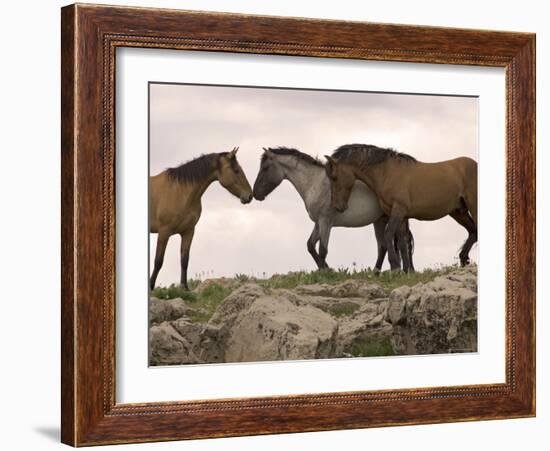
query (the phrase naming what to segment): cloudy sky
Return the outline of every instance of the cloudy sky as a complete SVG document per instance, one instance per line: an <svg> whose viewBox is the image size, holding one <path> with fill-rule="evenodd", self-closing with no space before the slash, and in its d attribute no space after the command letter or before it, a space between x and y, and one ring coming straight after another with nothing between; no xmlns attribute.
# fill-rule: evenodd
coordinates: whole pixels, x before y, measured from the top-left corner
<svg viewBox="0 0 550 451"><path fill-rule="evenodd" d="M410 154L422 161L433 162L465 155L478 160L478 103L476 98L399 94L342 92L159 84L150 84L150 170L152 175L206 153L227 151L236 146L240 147L238 158L252 186L258 171L262 147L287 146L320 157L347 143L364 143L393 148ZM291 184L285 180L265 201L243 205L217 183L212 184L203 197L203 212L196 229L190 256L189 277L233 276L238 273L260 276L316 267L305 246L313 226L300 197ZM417 269L456 262L459 249L468 234L450 216L437 221L425 222L410 220L416 243L414 262ZM376 243L372 226L358 229L336 228L332 230L327 261L331 267L348 267L354 263L359 267L374 266L376 258ZM179 281L179 239L178 235L171 237L157 284L164 285ZM154 258L157 234L150 234L150 263ZM477 260L477 246L470 253ZM384 270L389 267L386 259Z"/></svg>

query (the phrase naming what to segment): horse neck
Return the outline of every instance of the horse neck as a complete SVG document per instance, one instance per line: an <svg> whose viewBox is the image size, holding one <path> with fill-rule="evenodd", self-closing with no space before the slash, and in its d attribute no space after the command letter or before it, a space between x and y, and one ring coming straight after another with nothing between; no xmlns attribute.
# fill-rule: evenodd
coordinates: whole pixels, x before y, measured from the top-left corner
<svg viewBox="0 0 550 451"><path fill-rule="evenodd" d="M188 191L187 197L195 199L200 200L202 196L207 189L212 183L218 179L217 171L213 171L209 176L204 178L200 180L193 181L192 183L187 183L186 188Z"/></svg>
<svg viewBox="0 0 550 451"><path fill-rule="evenodd" d="M378 188L383 180L384 180L387 161L371 165L366 167L362 167L356 166L354 171L357 178L361 181L365 183L373 192L377 193Z"/></svg>
<svg viewBox="0 0 550 451"><path fill-rule="evenodd" d="M285 169L285 177L295 188L304 201L307 207L310 200L309 192L310 194L312 191L312 187L316 185L321 180L324 173L324 168L312 164L295 157L287 157L284 162L281 162Z"/></svg>

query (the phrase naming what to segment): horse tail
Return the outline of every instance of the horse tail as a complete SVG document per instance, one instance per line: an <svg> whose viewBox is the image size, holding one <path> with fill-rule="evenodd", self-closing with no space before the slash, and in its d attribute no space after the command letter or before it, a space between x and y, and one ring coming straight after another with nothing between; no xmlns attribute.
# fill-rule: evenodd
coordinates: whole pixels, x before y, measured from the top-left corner
<svg viewBox="0 0 550 451"><path fill-rule="evenodd" d="M397 234L395 234L393 243L394 247L394 250L399 254L400 252L398 239Z"/></svg>
<svg viewBox="0 0 550 451"><path fill-rule="evenodd" d="M412 272L413 270L414 272L413 258L415 241L414 243L414 237L410 229L409 225L409 221L407 218L406 223L406 227L407 241L409 253L409 259Z"/></svg>
<svg viewBox="0 0 550 451"><path fill-rule="evenodd" d="M410 229L409 224L408 218L405 222L405 231L404 238L407 243L407 247L409 254L409 259L411 266L411 270L415 271L414 270L413 261L412 257L414 252L414 237ZM397 233L394 238L394 243L393 241L395 251L399 254L400 252L397 235Z"/></svg>
<svg viewBox="0 0 550 451"><path fill-rule="evenodd" d="M477 206L477 198L478 194L477 185L477 164L474 160L468 159L468 164L466 168L465 188L464 197L464 201L469 212L471 216L474 221L476 228L478 227Z"/></svg>
<svg viewBox="0 0 550 451"><path fill-rule="evenodd" d="M474 221L476 228L478 227L477 206L477 180L474 186L469 187L466 191L464 200L467 208L471 216Z"/></svg>

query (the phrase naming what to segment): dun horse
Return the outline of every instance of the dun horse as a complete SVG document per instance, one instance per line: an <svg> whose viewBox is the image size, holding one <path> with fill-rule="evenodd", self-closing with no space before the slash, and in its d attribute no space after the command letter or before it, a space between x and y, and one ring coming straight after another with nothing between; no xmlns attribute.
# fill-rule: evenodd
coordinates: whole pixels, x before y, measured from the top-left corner
<svg viewBox="0 0 550 451"><path fill-rule="evenodd" d="M409 218L431 221L449 215L468 231L468 237L458 255L463 266L469 263L469 251L477 239L477 163L472 159L465 157L434 163L419 162L411 156L388 149L381 148L371 145L353 144L342 146L332 153L332 157L327 156L326 172L331 182L331 205L340 212L346 211L352 190L357 179L363 181L376 193L382 209L389 219L384 235L386 246L392 242L402 222ZM393 248L388 246L388 256L392 270L400 268L398 256ZM403 256L404 269L407 270L407 261L408 255Z"/></svg>
<svg viewBox="0 0 550 451"><path fill-rule="evenodd" d="M167 169L159 174L150 178L150 233L158 233L157 244L153 270L150 280L150 289L154 288L156 279L163 263L165 251L169 238L178 233L181 237L180 261L181 265L181 284L183 288L188 289L187 278L187 272L190 248L194 233L195 227L201 215L201 198L208 186L216 180L233 195L239 198L244 205L252 201L252 192L248 181L236 157L238 148L234 148L231 152L215 153L203 155L178 167Z"/></svg>
<svg viewBox="0 0 550 451"><path fill-rule="evenodd" d="M330 207L330 182L326 174L323 163L312 157L295 149L279 147L275 148L264 149L259 172L255 182L253 191L255 199L262 201L284 180L288 180L295 188L303 200L310 219L314 222L314 228L307 242L307 248L319 269L327 268L326 258L328 251L328 243L332 227L360 227L373 224L378 245L378 257L375 269L379 271L382 266L386 252L383 237L387 219L383 214L375 194L365 185L359 182L355 183L349 201L350 208L341 214ZM410 260L412 261L413 238L407 228L406 241ZM315 249L320 240L319 251Z"/></svg>

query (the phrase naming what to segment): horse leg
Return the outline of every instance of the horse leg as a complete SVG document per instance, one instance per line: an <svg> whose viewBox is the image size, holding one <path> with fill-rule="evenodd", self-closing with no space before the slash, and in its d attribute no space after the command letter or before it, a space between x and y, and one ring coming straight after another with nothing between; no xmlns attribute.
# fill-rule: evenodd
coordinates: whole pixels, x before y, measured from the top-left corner
<svg viewBox="0 0 550 451"><path fill-rule="evenodd" d="M161 268L163 264L164 257L166 248L170 235L164 232L159 232L158 234L154 264L154 268L152 274L150 278L150 289L153 290L155 286L156 279Z"/></svg>
<svg viewBox="0 0 550 451"><path fill-rule="evenodd" d="M406 272L414 272L410 258L411 256L410 251L409 236L408 221L406 218L401 224L397 232L397 242L403 263L403 270Z"/></svg>
<svg viewBox="0 0 550 451"><path fill-rule="evenodd" d="M319 228L318 223L315 223L313 230L307 242L307 248L309 252L313 258L318 268L321 269L321 263L319 257L319 255L316 250L316 245L320 238L319 235Z"/></svg>
<svg viewBox="0 0 550 451"><path fill-rule="evenodd" d="M329 267L326 262L326 258L328 253L328 244L330 236L331 229L331 225L323 221L319 223L320 244L319 245L319 253L320 269L328 269Z"/></svg>
<svg viewBox="0 0 550 451"><path fill-rule="evenodd" d="M394 205L392 208L389 220L385 230L384 237L386 247L388 251L388 257L392 271L401 270L400 257L395 248L394 243L395 234L398 234L402 223L405 216L405 212L404 208L398 205Z"/></svg>
<svg viewBox="0 0 550 451"><path fill-rule="evenodd" d="M189 256L190 248L194 233L194 226L181 234L180 258L181 266L181 275L180 284L185 290L189 290L187 279L187 272L189 260Z"/></svg>
<svg viewBox="0 0 550 451"><path fill-rule="evenodd" d="M449 214L451 217L468 231L468 237L463 246L459 254L460 261L462 266L469 264L469 252L477 240L477 228L473 219L469 214L466 209L458 209Z"/></svg>
<svg viewBox="0 0 550 451"><path fill-rule="evenodd" d="M377 243L377 247L378 253L376 264L374 269L375 273L379 273L381 270L387 251L384 240L384 233L388 220L387 216L383 215L377 220L373 224L374 230Z"/></svg>

